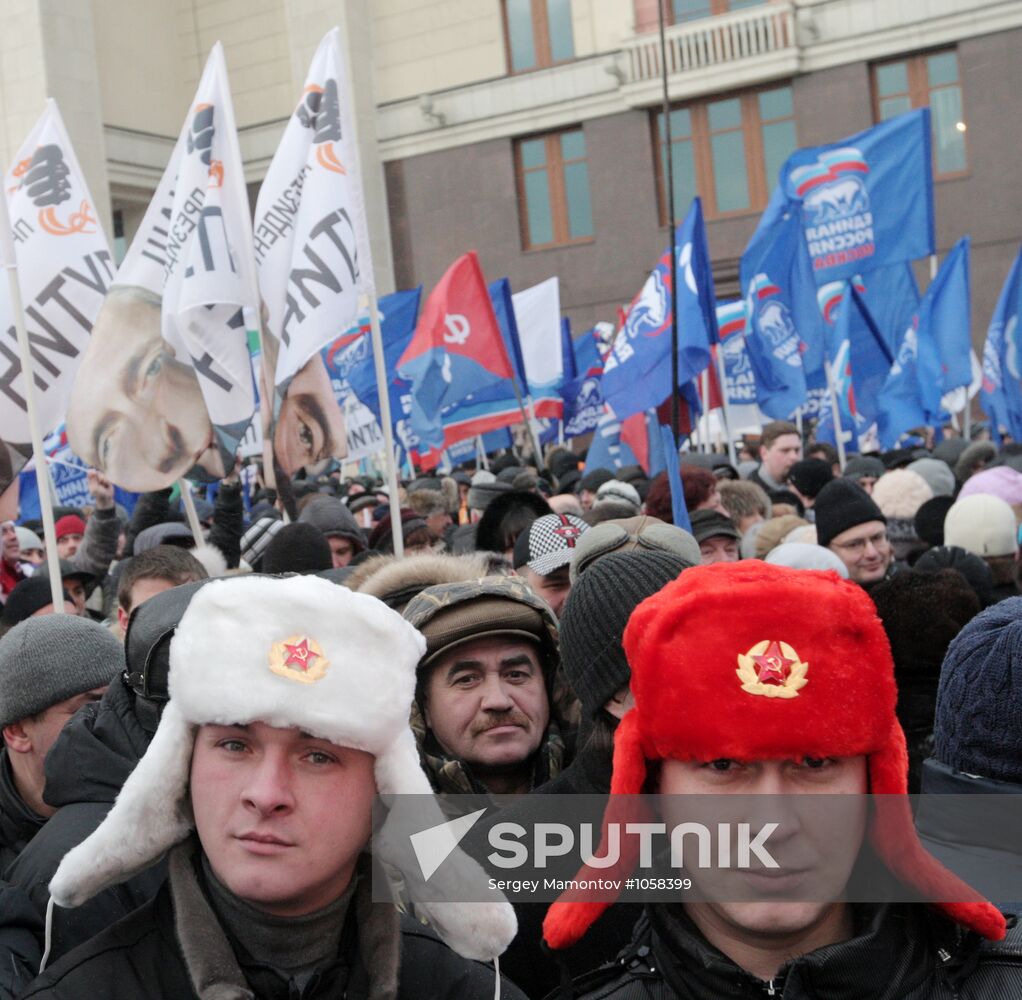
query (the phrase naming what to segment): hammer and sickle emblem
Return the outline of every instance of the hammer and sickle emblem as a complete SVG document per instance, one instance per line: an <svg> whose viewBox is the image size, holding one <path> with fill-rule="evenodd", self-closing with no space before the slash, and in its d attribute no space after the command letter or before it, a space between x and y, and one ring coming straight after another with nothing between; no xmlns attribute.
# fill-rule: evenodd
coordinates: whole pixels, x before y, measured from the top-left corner
<svg viewBox="0 0 1022 1000"><path fill-rule="evenodd" d="M444 339L445 343L461 345L465 344L471 332L469 323L466 317L460 314L446 314L445 319L445 328Z"/></svg>

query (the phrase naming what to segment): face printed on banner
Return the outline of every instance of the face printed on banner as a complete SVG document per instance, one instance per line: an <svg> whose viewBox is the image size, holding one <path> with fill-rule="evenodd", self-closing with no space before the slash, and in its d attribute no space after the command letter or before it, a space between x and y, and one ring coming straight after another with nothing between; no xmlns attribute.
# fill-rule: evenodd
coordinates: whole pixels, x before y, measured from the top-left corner
<svg viewBox="0 0 1022 1000"><path fill-rule="evenodd" d="M347 453L345 420L333 392L330 380L320 355L316 354L298 372L289 384L278 415L274 432L274 450L277 461L285 472L292 474L305 466L312 465L333 458L342 459Z"/></svg>
<svg viewBox="0 0 1022 1000"><path fill-rule="evenodd" d="M196 467L208 477L221 478L225 473L196 374L190 366L177 360L171 347L161 336L160 300L155 295L141 288L121 287L110 292L95 323L71 395L66 423L69 441L75 453L123 488L139 492L159 489Z"/></svg>

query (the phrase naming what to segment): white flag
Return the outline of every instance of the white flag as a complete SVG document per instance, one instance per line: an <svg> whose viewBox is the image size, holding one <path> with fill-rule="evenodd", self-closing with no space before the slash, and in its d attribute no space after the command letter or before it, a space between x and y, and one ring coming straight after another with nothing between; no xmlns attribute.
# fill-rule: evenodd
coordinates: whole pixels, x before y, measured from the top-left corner
<svg viewBox="0 0 1022 1000"><path fill-rule="evenodd" d="M534 401L536 415L540 417L560 417L563 411L563 402L558 391L563 379L564 360L562 354L559 278L553 277L538 284L513 294L512 301L529 391Z"/></svg>
<svg viewBox="0 0 1022 1000"><path fill-rule="evenodd" d="M105 302L74 389L67 430L75 451L122 487L142 491L165 487L187 472L202 478L218 478L228 472L257 405L246 332L257 323L259 305L246 189L222 47L217 42L209 56L191 108L160 183Z"/></svg>
<svg viewBox="0 0 1022 1000"><path fill-rule="evenodd" d="M260 290L266 311L265 344L269 361L274 350L273 381L276 386L274 448L277 461L286 472L346 454L344 422L319 353L358 319L360 297L374 291L358 157L337 28L324 37L314 55L299 103L289 121L260 191L254 223L254 242Z"/></svg>
<svg viewBox="0 0 1022 1000"><path fill-rule="evenodd" d="M35 391L42 435L52 431L64 420L74 375L89 341L90 331L115 271L106 238L96 216L96 211L55 101L51 101L19 150L4 178L33 363ZM7 281L0 282L0 494L4 491L31 456L31 439L25 397L25 379L19 356Z"/></svg>

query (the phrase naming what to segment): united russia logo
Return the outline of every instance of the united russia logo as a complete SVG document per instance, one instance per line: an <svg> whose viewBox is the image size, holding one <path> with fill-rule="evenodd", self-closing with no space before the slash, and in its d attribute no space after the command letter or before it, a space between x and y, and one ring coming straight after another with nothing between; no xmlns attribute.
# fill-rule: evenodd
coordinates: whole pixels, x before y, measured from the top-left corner
<svg viewBox="0 0 1022 1000"><path fill-rule="evenodd" d="M873 219L868 191L864 179L870 168L862 152L857 147L845 147L819 154L815 162L792 169L788 178L788 193L802 202L802 220L810 256L816 271L874 256L875 252Z"/></svg>

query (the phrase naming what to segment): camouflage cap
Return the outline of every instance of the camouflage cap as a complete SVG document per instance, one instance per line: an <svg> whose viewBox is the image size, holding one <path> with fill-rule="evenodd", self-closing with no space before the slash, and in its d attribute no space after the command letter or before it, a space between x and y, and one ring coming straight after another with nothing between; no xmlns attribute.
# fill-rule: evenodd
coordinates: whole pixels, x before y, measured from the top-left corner
<svg viewBox="0 0 1022 1000"><path fill-rule="evenodd" d="M512 576L490 576L475 580L439 584L422 590L404 609L403 616L426 637L427 651L417 666L420 672L427 667L443 652L455 646L476 639L502 635L525 638L536 642L540 646L542 667L549 684L552 680L559 662L558 622L549 606L531 590L522 579Z"/></svg>

